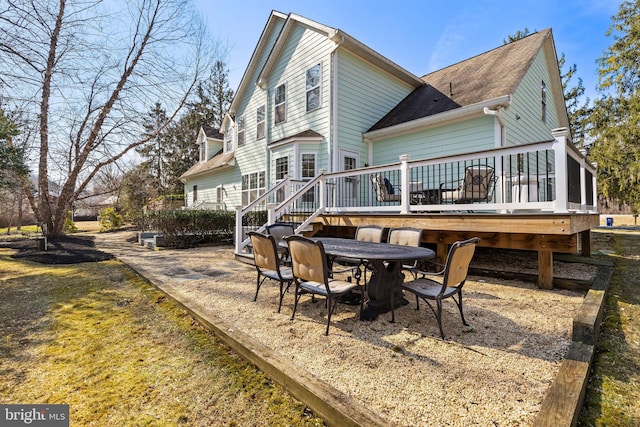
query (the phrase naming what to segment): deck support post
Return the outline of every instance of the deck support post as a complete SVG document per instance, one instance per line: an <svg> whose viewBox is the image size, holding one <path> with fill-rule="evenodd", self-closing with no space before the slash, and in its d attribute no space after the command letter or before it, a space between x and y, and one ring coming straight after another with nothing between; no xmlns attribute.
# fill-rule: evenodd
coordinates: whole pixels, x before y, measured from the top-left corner
<svg viewBox="0 0 640 427"><path fill-rule="evenodd" d="M538 253L538 286L542 289L553 289L553 252L548 250L539 250Z"/></svg>
<svg viewBox="0 0 640 427"><path fill-rule="evenodd" d="M591 238L590 240L591 235L590 230L586 230L581 232L580 231L581 247L581 255L584 257L590 257L591 255Z"/></svg>

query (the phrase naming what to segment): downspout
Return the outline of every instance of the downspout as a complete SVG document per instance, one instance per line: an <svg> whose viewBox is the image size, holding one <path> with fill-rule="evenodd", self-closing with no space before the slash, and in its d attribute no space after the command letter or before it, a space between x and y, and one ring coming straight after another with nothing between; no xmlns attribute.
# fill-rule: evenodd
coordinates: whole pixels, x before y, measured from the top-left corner
<svg viewBox="0 0 640 427"><path fill-rule="evenodd" d="M327 146L328 154L327 152L328 160L327 165L329 174L339 169L338 162L339 162L338 155L338 125L337 127L338 119L338 62L337 49L344 43L344 36L340 36L340 40L336 42L336 46L331 50L331 108L331 142Z"/></svg>
<svg viewBox="0 0 640 427"><path fill-rule="evenodd" d="M504 122L501 116L501 110L505 107L500 106L495 109L492 109L488 107L484 107L483 111L485 115L490 115L495 116L499 124L499 138L496 138L497 140L496 148L504 147L505 143L505 127Z"/></svg>
<svg viewBox="0 0 640 427"><path fill-rule="evenodd" d="M493 115L497 120L499 129L496 129L494 133L494 144L495 148L499 148L504 147L506 142L505 133L505 127L504 122L501 116L501 110L505 108L504 106L499 106L494 109L488 107L484 107L483 111L485 115ZM503 185L496 185L494 197L498 203L505 202L505 194L503 194ZM503 178L502 162L497 162L494 166L494 170L495 176L501 181ZM496 137L495 133L499 133L499 136ZM496 126L494 119L494 127ZM505 213L505 211L501 211L499 212Z"/></svg>

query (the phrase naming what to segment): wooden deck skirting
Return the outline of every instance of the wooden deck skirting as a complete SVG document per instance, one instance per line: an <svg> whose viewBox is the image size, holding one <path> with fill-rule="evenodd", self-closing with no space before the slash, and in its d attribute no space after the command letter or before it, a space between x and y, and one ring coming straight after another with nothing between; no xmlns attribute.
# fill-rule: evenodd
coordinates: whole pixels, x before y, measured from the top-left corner
<svg viewBox="0 0 640 427"><path fill-rule="evenodd" d="M444 264L450 245L456 241L476 236L482 239L480 246L507 249L538 251L538 285L544 289L551 289L553 285L553 252L585 255L590 257L590 229L599 226L599 214L547 214L543 213L527 214L502 214L474 213L442 214L438 213L401 215L372 213L325 214L314 220L315 235L328 235L340 237L353 237L356 227L363 225L378 225L389 228L394 227L414 227L423 229L423 243L436 245L437 261Z"/></svg>

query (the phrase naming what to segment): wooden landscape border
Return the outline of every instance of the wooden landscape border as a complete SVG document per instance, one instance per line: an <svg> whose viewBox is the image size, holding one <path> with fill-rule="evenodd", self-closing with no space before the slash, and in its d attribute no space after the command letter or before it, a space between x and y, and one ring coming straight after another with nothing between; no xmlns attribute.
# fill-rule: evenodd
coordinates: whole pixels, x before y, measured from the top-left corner
<svg viewBox="0 0 640 427"><path fill-rule="evenodd" d="M181 306L205 327L214 333L220 340L287 390L293 396L305 404L316 414L324 419L329 425L344 426L387 426L389 422L374 414L361 404L320 379L291 365L289 361L267 347L256 342L238 330L230 327L213 313L193 299L181 296L169 285L162 285L153 281L153 276L142 267L135 267L125 263L138 274ZM534 421L534 426L549 427L576 427L584 400L586 389L600 329L607 294L613 273L613 262L581 257L581 262L599 264L599 270L573 322L572 343Z"/></svg>
<svg viewBox="0 0 640 427"><path fill-rule="evenodd" d="M601 265L599 271L580 308L573 322L572 343L534 421L534 426L547 427L576 427L584 401L589 375L593 361L600 330L605 303L613 272L613 265Z"/></svg>

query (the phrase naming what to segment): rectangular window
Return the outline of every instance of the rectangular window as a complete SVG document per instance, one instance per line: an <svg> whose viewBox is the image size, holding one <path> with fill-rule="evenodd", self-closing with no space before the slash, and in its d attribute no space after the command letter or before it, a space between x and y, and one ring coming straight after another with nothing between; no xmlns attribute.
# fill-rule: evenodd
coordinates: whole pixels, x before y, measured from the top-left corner
<svg viewBox="0 0 640 427"><path fill-rule="evenodd" d="M238 132L238 140L237 145L242 147L245 143L245 124L244 115L239 117L238 118L237 122Z"/></svg>
<svg viewBox="0 0 640 427"><path fill-rule="evenodd" d="M541 84L541 120L546 123L547 110L546 95L546 85L544 81L542 81Z"/></svg>
<svg viewBox="0 0 640 427"><path fill-rule="evenodd" d="M316 157L314 153L306 153L301 155L301 178L304 180L309 180L315 177L316 165ZM314 203L316 199L315 194L315 189L311 189L305 193L302 197L302 201L306 203Z"/></svg>
<svg viewBox="0 0 640 427"><path fill-rule="evenodd" d="M265 106L263 105L258 108L256 114L256 137L257 139L261 139L265 137Z"/></svg>
<svg viewBox="0 0 640 427"><path fill-rule="evenodd" d="M288 169L288 157L280 157L282 158L277 158L276 161L275 176L276 180L280 180L284 179L289 172Z"/></svg>
<svg viewBox="0 0 640 427"><path fill-rule="evenodd" d="M195 203L197 201L198 197L198 189L197 185L193 185L192 191L193 195L193 202Z"/></svg>
<svg viewBox="0 0 640 427"><path fill-rule="evenodd" d="M306 71L306 111L308 112L316 109L320 107L320 92L321 70L321 65L317 64Z"/></svg>
<svg viewBox="0 0 640 427"><path fill-rule="evenodd" d="M310 179L315 177L315 160L316 156L312 153L307 154L302 154L301 159L301 175L302 179Z"/></svg>
<svg viewBox="0 0 640 427"><path fill-rule="evenodd" d="M242 175L242 203L244 207L255 200L265 192L265 171L253 173L250 174Z"/></svg>
<svg viewBox="0 0 640 427"><path fill-rule="evenodd" d="M286 121L286 86L287 85L283 84L275 88L274 101L274 123L277 124Z"/></svg>

